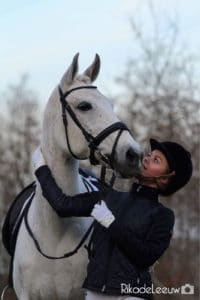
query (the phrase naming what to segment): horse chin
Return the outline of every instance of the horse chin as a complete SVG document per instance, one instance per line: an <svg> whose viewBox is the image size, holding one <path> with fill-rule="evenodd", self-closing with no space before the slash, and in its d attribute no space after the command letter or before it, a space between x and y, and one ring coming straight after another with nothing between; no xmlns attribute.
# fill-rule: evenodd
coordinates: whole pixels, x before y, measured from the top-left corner
<svg viewBox="0 0 200 300"><path fill-rule="evenodd" d="M136 163L132 164L128 164L124 165L123 162L114 161L113 164L113 166L111 168L109 155L105 155L101 152L96 152L95 154L95 158L98 162L98 166L99 165L103 166L109 169L113 169L116 172L117 176L117 177L126 178L136 177L139 173L140 169L139 166L140 165Z"/></svg>
<svg viewBox="0 0 200 300"><path fill-rule="evenodd" d="M127 172L125 171L124 173L124 169L121 173L120 171L120 176L123 178L128 178L137 177L137 176L139 172L138 170L133 171L135 172L129 171L131 172Z"/></svg>
<svg viewBox="0 0 200 300"><path fill-rule="evenodd" d="M139 166L137 165L131 166L127 165L125 166L120 164L116 164L116 166L114 163L114 168L119 175L119 177L126 178L128 178L137 177L137 176L139 173Z"/></svg>

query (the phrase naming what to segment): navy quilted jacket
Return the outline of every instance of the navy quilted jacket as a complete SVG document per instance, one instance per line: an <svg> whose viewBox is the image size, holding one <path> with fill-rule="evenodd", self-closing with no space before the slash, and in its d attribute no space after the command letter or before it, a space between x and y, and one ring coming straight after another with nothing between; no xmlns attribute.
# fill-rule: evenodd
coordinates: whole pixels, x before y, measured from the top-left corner
<svg viewBox="0 0 200 300"><path fill-rule="evenodd" d="M140 287L151 287L152 282L149 267L155 263L162 255L169 245L174 224L174 214L172 210L164 206L158 201L158 197L156 189L145 186L134 184L130 192L120 192L113 190L107 195L105 193L97 192L86 193L73 196L68 196L64 195L54 180L48 167L44 166L36 170L36 175L41 185L44 197L48 200L53 209L62 217L79 216L89 216L94 205L98 200L103 198L114 215L115 220L108 229L102 226L96 222L92 236L90 259L87 270L87 276L82 287L95 291L113 295L125 294L141 298L152 299L152 293L138 293Z"/></svg>

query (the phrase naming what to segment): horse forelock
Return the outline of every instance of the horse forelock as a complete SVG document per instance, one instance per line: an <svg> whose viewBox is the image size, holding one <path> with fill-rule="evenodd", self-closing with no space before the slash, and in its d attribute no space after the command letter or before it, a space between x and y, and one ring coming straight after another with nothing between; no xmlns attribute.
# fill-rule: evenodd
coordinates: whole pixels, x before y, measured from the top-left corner
<svg viewBox="0 0 200 300"><path fill-rule="evenodd" d="M88 84L91 83L91 79L86 75L82 74L84 75L78 75L76 78L77 82L82 83Z"/></svg>

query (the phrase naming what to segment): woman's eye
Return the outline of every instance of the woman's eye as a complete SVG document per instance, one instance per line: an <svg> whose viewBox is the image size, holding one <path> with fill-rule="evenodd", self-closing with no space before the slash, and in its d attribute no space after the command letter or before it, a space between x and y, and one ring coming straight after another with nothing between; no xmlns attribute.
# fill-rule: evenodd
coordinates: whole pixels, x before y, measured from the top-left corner
<svg viewBox="0 0 200 300"><path fill-rule="evenodd" d="M90 103L86 102L82 102L78 104L77 108L82 111L87 111L91 109L92 109L92 105Z"/></svg>

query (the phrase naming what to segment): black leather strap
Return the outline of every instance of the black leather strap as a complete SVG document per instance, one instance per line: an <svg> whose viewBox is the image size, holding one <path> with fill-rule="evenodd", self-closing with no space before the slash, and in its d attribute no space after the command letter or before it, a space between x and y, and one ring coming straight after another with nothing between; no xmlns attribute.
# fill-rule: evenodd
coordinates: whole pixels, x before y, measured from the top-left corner
<svg viewBox="0 0 200 300"><path fill-rule="evenodd" d="M27 230L35 245L37 249L41 255L48 259L54 260L63 259L71 256L77 253L80 248L86 240L90 233L94 225L94 222L91 224L87 230L79 243L75 249L69 252L63 254L63 255L56 257L45 254L42 250L39 244L39 243L35 237L30 226L28 222L28 213L26 213L24 217L25 225Z"/></svg>
<svg viewBox="0 0 200 300"><path fill-rule="evenodd" d="M128 130L127 126L123 123L121 122L117 122L113 124L112 124L103 130L95 137L93 137L90 133L86 131L78 119L76 115L67 101L66 98L71 92L82 89L88 89L95 88L96 90L96 86L82 86L73 88L69 90L65 93L63 93L61 88L60 86L58 87L59 91L60 99L62 107L62 113L63 123L65 128L65 132L68 148L70 152L73 157L80 160L80 158L72 151L71 146L69 140L67 129L68 124L66 114L66 110L70 116L78 127L79 127L88 143L88 147L90 148L90 157L89 157L91 164L95 165L98 164L98 160L95 157L95 151L103 140L115 131L120 130L119 134L118 134L113 147L110 159L110 165L112 169L113 167L114 157L117 144L120 136L123 130Z"/></svg>

